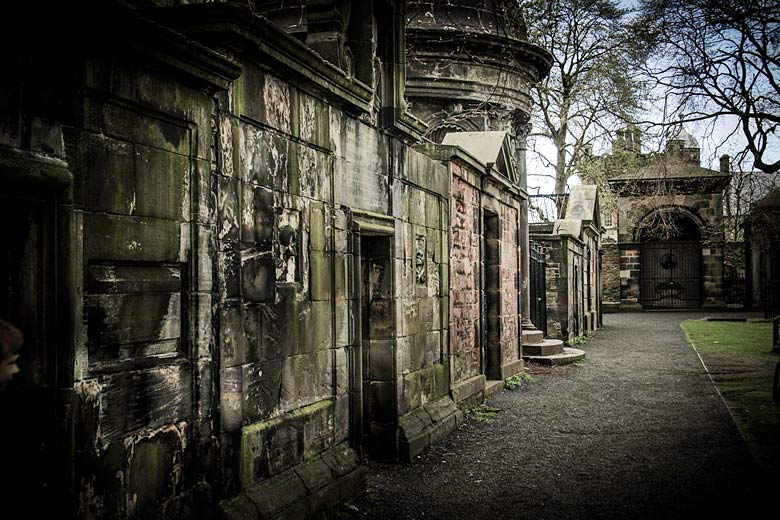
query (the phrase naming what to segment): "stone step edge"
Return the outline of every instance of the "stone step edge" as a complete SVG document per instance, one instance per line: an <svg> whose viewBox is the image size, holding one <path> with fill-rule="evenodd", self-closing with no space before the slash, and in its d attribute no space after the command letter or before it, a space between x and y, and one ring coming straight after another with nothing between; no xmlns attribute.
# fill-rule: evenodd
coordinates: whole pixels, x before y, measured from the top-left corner
<svg viewBox="0 0 780 520"><path fill-rule="evenodd" d="M585 351L579 349L564 347L564 353L547 356L523 356L524 361L547 365L554 365L569 364L584 359L585 355Z"/></svg>
<svg viewBox="0 0 780 520"><path fill-rule="evenodd" d="M542 355L546 356L564 353L564 344L562 340L554 339L546 339L537 343L523 344L523 356L538 356Z"/></svg>

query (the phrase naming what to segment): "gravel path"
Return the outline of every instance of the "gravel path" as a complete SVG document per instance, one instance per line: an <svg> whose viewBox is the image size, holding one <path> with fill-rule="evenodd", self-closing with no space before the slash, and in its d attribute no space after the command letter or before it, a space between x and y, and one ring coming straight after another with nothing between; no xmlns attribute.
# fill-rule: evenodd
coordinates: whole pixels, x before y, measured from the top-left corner
<svg viewBox="0 0 780 520"><path fill-rule="evenodd" d="M532 519L595 518L681 518L685 517L748 518L767 494L759 489L763 480L729 414L679 326L680 321L703 314L647 313L605 315L605 327L585 343L586 360L576 365L547 369L531 368L538 378L515 392L504 392L489 403L502 410L491 424L471 420L442 443L423 454L416 464L399 465L368 463L368 494L355 503L350 516L374 518ZM755 518L773 518L780 506L774 498L774 513Z"/></svg>

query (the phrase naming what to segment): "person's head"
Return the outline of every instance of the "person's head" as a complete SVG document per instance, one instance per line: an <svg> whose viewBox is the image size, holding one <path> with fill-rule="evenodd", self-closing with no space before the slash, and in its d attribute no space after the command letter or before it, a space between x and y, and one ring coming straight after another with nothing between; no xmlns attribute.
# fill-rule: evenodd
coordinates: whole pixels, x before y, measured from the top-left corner
<svg viewBox="0 0 780 520"><path fill-rule="evenodd" d="M0 388L7 384L19 370L16 362L23 344L23 337L21 332L15 327L6 321L0 318Z"/></svg>

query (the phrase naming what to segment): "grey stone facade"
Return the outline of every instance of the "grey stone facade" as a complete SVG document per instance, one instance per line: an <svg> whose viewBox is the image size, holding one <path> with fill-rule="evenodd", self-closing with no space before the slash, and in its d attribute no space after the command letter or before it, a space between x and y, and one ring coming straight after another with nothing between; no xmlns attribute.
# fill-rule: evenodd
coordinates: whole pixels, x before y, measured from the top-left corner
<svg viewBox="0 0 780 520"><path fill-rule="evenodd" d="M618 234L617 245L620 253L619 272L620 309L638 309L644 307L724 307L723 286L724 265L723 192L730 179L727 162L720 172L699 167L700 151L695 139L683 130L668 140L665 153L653 155L642 154L638 133L625 132L634 137L630 148L619 139L614 146L634 153L633 169L612 172L609 183L618 196L617 209ZM685 266L686 286L666 288L662 279L670 277L676 264ZM612 272L604 277L609 284L606 291L612 295L617 291L614 260L607 266ZM651 255L667 246L670 264L659 267ZM610 165L610 156L599 158Z"/></svg>

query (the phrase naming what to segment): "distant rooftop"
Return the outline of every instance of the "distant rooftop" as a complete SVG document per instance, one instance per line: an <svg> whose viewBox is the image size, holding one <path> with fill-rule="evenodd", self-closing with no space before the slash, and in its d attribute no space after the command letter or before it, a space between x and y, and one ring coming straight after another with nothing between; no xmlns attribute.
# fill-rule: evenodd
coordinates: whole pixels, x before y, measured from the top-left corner
<svg viewBox="0 0 780 520"><path fill-rule="evenodd" d="M686 148L699 148L699 145L697 141L685 128L681 126L677 131L668 138L668 141L683 141L683 146Z"/></svg>

